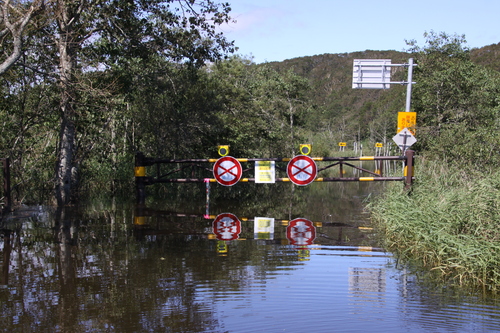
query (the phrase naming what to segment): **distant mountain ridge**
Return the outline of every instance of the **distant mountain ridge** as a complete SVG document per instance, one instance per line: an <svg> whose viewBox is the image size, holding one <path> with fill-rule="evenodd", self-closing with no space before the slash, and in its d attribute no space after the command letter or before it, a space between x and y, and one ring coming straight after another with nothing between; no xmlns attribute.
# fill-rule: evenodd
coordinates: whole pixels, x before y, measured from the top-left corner
<svg viewBox="0 0 500 333"><path fill-rule="evenodd" d="M471 50L471 59L476 63L495 70L500 72L500 43L496 43L498 44L494 44Z"/></svg>
<svg viewBox="0 0 500 333"><path fill-rule="evenodd" d="M294 72L310 80L313 88L318 89L316 94L320 101L329 100L327 96L335 90L351 86L352 80L353 59L391 59L393 63L407 63L408 59L412 57L410 53L394 51L381 51L367 50L358 52L334 54L325 54L301 57L286 60L279 62L271 62L267 64L279 70L286 70L293 67ZM471 58L473 62L495 70L500 72L500 43L498 43L471 50Z"/></svg>

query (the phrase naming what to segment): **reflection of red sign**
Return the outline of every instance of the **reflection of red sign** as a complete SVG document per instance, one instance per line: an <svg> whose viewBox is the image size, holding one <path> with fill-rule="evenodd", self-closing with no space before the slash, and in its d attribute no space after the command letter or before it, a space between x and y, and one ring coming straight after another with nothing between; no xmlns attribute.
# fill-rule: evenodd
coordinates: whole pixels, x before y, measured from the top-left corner
<svg viewBox="0 0 500 333"><path fill-rule="evenodd" d="M224 213L217 216L213 222L213 232L218 240L228 241L238 239L239 235L241 232L241 223L237 217L233 214L229 213Z"/></svg>
<svg viewBox="0 0 500 333"><path fill-rule="evenodd" d="M298 218L289 222L287 229L287 238L290 242L290 244L302 246L307 245L311 245L316 237L316 230L312 222L306 219L302 218Z"/></svg>
<svg viewBox="0 0 500 333"><path fill-rule="evenodd" d="M240 179L242 175L242 168L240 162L236 159L230 156L226 156L217 160L214 165L213 170L213 174L219 184L227 186L231 186L237 183Z"/></svg>
<svg viewBox="0 0 500 333"><path fill-rule="evenodd" d="M312 158L308 156L302 155L298 155L291 159L287 166L287 173L289 178L294 184L299 185L307 185L311 183L316 178L317 174L317 168L316 164Z"/></svg>

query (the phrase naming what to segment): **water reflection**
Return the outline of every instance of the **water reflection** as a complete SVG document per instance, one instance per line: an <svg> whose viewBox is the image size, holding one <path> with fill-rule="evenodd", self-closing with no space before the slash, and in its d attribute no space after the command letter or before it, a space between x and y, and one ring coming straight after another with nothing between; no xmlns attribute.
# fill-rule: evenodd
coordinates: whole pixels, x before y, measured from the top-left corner
<svg viewBox="0 0 500 333"><path fill-rule="evenodd" d="M255 217L254 222L254 238L257 239L264 239L273 240L274 238L274 230L275 230L274 226L275 220L274 218L264 217Z"/></svg>
<svg viewBox="0 0 500 333"><path fill-rule="evenodd" d="M12 247L11 249L11 231L9 230L4 230L3 235L3 255L2 274L0 282L0 285L8 285L9 275L10 259Z"/></svg>
<svg viewBox="0 0 500 333"><path fill-rule="evenodd" d="M290 244L299 246L303 246L312 245L316 237L316 229L311 221L303 218L298 218L289 222L287 228L287 238L290 242Z"/></svg>
<svg viewBox="0 0 500 333"><path fill-rule="evenodd" d="M218 240L224 241L228 241L238 239L241 232L241 222L234 214L228 213L224 213L219 215L215 218L213 222L212 227L213 232Z"/></svg>
<svg viewBox="0 0 500 333"><path fill-rule="evenodd" d="M355 313L359 312L359 308L363 308L370 303L375 303L377 307L384 305L386 296L386 269L384 268L351 267L350 267L348 272L349 280L349 293L351 297L350 305Z"/></svg>
<svg viewBox="0 0 500 333"><path fill-rule="evenodd" d="M200 212L175 210L170 207L134 207L115 203L108 206L75 207L61 210L45 209L44 214L3 226L0 241L2 272L0 294L0 326L2 331L99 332L219 332L278 331L301 332L308 330L325 331L460 331L473 329L480 331L500 329L500 312L497 299L463 296L449 290L421 288L416 277L397 267L391 255L380 249L368 222L359 211L336 207L339 211L313 203L315 210L308 215L306 210L292 211L293 218L261 210L236 211L214 205L211 211L230 212L207 216L202 202ZM193 202L187 202L184 207L193 207Z"/></svg>

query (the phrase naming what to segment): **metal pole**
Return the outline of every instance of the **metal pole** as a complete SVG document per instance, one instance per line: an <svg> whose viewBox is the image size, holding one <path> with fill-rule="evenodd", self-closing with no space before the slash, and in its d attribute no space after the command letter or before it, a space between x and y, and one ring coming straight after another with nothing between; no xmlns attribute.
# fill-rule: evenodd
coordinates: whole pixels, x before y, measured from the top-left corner
<svg viewBox="0 0 500 333"><path fill-rule="evenodd" d="M209 178L205 178L204 181L206 184L206 207L205 218L209 218L210 197L210 180Z"/></svg>
<svg viewBox="0 0 500 333"><path fill-rule="evenodd" d="M406 103L406 107L405 112L410 112L411 101L412 85L412 78L413 62L413 58L410 58L409 61L408 66L409 64L408 71L408 81L407 88Z"/></svg>
<svg viewBox="0 0 500 333"><path fill-rule="evenodd" d="M410 190L413 183L414 155L415 152L412 150L406 150L405 155L406 159L406 163L405 174L404 173L405 179L405 188L406 190Z"/></svg>

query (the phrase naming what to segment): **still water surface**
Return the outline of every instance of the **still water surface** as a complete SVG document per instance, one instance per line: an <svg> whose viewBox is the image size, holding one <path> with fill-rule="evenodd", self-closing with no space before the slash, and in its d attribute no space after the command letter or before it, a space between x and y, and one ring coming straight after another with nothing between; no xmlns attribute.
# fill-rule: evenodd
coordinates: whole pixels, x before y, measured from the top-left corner
<svg viewBox="0 0 500 333"><path fill-rule="evenodd" d="M297 189L287 185L257 190L247 184L214 194L208 206L203 191L194 191L188 200L176 199L150 201L144 208L117 202L96 204L57 211L44 207L29 207L23 219L12 218L3 223L3 238L0 242L2 273L0 281L0 330L8 332L342 332L484 332L500 330L499 300L491 296L466 294L454 289L420 284L417 277L398 265L393 255L382 249L362 207L362 200L381 184L323 184Z"/></svg>

